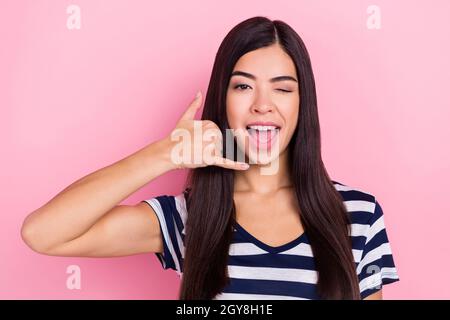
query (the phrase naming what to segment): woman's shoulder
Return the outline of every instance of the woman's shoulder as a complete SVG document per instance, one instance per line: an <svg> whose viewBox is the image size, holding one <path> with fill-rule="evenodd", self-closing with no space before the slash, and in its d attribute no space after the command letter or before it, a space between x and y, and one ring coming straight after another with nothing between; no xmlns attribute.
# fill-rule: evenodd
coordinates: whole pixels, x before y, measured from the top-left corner
<svg viewBox="0 0 450 320"><path fill-rule="evenodd" d="M341 196L344 204L348 212L351 213L353 218L360 218L357 220L366 220L363 218L369 219L381 208L375 195L363 188L353 186L345 184L341 182L332 180L335 188Z"/></svg>

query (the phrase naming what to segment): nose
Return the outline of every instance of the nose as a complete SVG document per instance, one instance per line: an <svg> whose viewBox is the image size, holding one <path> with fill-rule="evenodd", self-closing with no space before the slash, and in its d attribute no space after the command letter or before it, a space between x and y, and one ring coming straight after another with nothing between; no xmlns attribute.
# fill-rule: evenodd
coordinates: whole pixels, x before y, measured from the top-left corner
<svg viewBox="0 0 450 320"><path fill-rule="evenodd" d="M271 100L268 95L262 92L260 92L257 96L251 109L252 113L259 113L263 114L269 112L273 112L275 107L274 106Z"/></svg>

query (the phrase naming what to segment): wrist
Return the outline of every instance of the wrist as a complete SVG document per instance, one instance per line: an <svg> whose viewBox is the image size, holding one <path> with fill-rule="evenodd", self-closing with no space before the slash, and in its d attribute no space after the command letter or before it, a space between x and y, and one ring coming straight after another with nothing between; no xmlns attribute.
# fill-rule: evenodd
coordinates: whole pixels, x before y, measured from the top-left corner
<svg viewBox="0 0 450 320"><path fill-rule="evenodd" d="M173 144L170 138L167 137L157 141L149 146L153 147L151 153L157 157L157 161L160 161L163 167L168 171L178 169L181 167L172 161L171 152L172 152Z"/></svg>

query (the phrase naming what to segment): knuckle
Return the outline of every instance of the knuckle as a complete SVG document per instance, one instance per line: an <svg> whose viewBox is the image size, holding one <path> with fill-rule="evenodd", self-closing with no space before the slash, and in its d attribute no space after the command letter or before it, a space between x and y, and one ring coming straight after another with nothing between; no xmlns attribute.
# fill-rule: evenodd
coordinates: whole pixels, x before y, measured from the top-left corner
<svg viewBox="0 0 450 320"><path fill-rule="evenodd" d="M214 123L210 120L203 120L203 123L205 127L211 127L213 124Z"/></svg>

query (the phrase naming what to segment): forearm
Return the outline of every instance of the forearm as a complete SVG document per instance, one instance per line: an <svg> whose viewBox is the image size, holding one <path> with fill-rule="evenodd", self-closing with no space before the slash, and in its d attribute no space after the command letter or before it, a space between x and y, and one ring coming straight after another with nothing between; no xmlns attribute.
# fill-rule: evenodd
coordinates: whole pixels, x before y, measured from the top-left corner
<svg viewBox="0 0 450 320"><path fill-rule="evenodd" d="M76 181L63 190L43 206L31 213L24 221L22 232L30 241L41 248L46 248L69 241L83 234L102 216L137 190L157 177L175 168L170 161L170 155L168 151L168 144L166 140L160 140L141 149L127 157L108 166L98 170Z"/></svg>

